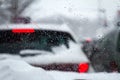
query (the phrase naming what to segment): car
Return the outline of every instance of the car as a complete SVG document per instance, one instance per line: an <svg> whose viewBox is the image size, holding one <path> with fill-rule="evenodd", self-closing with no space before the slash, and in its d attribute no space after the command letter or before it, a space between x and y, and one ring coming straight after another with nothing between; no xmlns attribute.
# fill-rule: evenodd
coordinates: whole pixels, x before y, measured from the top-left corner
<svg viewBox="0 0 120 80"><path fill-rule="evenodd" d="M91 38L85 38L87 39L82 39L84 40L80 41L80 45L82 42L82 49L84 53L85 53L88 58L90 58L93 47L92 44L93 46L93 42Z"/></svg>
<svg viewBox="0 0 120 80"><path fill-rule="evenodd" d="M82 44L82 49L84 53L85 53L89 60L91 60L93 53L94 52L96 51L98 46L96 45L99 40L100 39L94 38L85 38L84 40L80 41Z"/></svg>
<svg viewBox="0 0 120 80"><path fill-rule="evenodd" d="M96 51L94 51L92 56L91 63L93 66L95 70L95 71L100 72L104 72L102 71L109 72L120 72L120 28L118 27L116 27L108 33L98 41L96 45L98 46Z"/></svg>
<svg viewBox="0 0 120 80"><path fill-rule="evenodd" d="M35 24L16 24L4 25L0 27L0 53L1 55L5 54L14 55L20 55L20 58L32 65L37 67L41 67L45 69L46 70L51 70L70 71L83 73L88 72L94 72L94 71L90 63L90 62L84 53L82 52L81 47L78 42L79 42L78 38L70 28L65 24L60 25L58 24L37 24L33 23ZM2 56L1 58L3 59ZM8 56L7 57L8 59Z"/></svg>

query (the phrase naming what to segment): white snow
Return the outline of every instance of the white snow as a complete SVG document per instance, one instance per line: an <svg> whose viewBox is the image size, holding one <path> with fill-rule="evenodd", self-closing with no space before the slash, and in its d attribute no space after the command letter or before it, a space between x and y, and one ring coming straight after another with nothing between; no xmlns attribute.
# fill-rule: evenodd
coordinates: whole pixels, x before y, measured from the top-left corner
<svg viewBox="0 0 120 80"><path fill-rule="evenodd" d="M81 50L79 45L71 41L70 42L70 48L68 49L63 45L62 45L58 47L53 48L53 53L55 54L50 54L42 55L34 56L30 57L32 56L28 57L22 58L23 59L29 63L32 64L44 64L59 63L79 63L77 64L85 62L89 62L89 61L85 55Z"/></svg>
<svg viewBox="0 0 120 80"><path fill-rule="evenodd" d="M53 71L48 71L47 73L54 77L55 80L120 80L120 74L118 73L104 73L106 72L98 73L81 73L67 72Z"/></svg>
<svg viewBox="0 0 120 80"><path fill-rule="evenodd" d="M89 80L120 80L120 74L116 73L104 73L106 72L100 73L83 73L69 72L53 71L46 71L40 68L37 68L32 66L21 60L7 59L3 59L5 60L0 60L0 80L78 80L82 79Z"/></svg>
<svg viewBox="0 0 120 80"><path fill-rule="evenodd" d="M28 54L36 54L41 55L52 54L52 53L47 51L41 50L34 50L29 49L25 50L21 50L20 53L21 55Z"/></svg>
<svg viewBox="0 0 120 80"><path fill-rule="evenodd" d="M7 53L3 53L1 54L0 55L0 60L9 59L15 59L20 60L21 58L21 57L17 55L12 55Z"/></svg>
<svg viewBox="0 0 120 80"><path fill-rule="evenodd" d="M21 60L6 59L5 60L1 60L0 63L0 80L55 80L51 77L53 76L51 76L42 69L40 68L36 68L31 66L27 63Z"/></svg>
<svg viewBox="0 0 120 80"><path fill-rule="evenodd" d="M6 30L17 29L21 28L19 29L25 29L27 28L30 29L28 28L32 29L30 28L36 29L45 30L49 30L62 31L70 32L71 31L69 27L65 24L60 25L58 24L42 24L36 23L33 23L29 24L7 24L1 25L0 30Z"/></svg>

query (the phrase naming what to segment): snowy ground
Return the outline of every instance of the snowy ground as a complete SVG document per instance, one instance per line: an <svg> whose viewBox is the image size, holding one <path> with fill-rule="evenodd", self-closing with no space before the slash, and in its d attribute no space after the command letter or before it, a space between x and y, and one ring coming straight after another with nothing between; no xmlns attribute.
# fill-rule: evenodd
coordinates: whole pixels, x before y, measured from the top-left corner
<svg viewBox="0 0 120 80"><path fill-rule="evenodd" d="M66 72L52 71L48 71L50 72L46 72L53 76L55 80L120 80L120 74L116 73L90 73L82 74L70 72Z"/></svg>
<svg viewBox="0 0 120 80"><path fill-rule="evenodd" d="M80 79L84 80L82 79L87 80L120 80L120 74L116 73L90 73L82 74L70 72L66 72L54 71L46 71L40 68L33 67L31 66L25 62L21 60L17 60L8 59L4 60L1 60L0 63L1 64L0 69L0 80L82 80Z"/></svg>
<svg viewBox="0 0 120 80"><path fill-rule="evenodd" d="M46 73L46 71L40 68L36 68L31 66L25 62L20 60L17 60L7 59L5 60L1 60L0 63L0 80L53 80L53 79L50 75Z"/></svg>

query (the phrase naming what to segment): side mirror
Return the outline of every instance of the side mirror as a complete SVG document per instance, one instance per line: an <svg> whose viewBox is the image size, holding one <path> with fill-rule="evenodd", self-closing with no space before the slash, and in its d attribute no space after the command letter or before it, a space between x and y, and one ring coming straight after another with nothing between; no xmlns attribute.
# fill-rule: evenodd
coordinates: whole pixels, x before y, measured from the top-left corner
<svg viewBox="0 0 120 80"><path fill-rule="evenodd" d="M117 22L117 26L120 27L120 22Z"/></svg>

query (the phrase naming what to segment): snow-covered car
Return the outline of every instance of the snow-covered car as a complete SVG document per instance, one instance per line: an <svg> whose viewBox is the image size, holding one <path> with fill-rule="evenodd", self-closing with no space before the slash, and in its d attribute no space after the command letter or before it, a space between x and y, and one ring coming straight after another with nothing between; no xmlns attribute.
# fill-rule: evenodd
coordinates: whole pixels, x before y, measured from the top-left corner
<svg viewBox="0 0 120 80"><path fill-rule="evenodd" d="M37 67L41 67L45 69L46 70L57 70L66 71L85 72L92 72L94 71L89 61L86 56L82 51L81 49L81 45L79 45L79 41L78 38L66 24L59 25L57 24L20 24L18 25L12 24L8 25L4 25L0 27L0 51L1 55L5 54L14 55L20 55L20 59L21 58L30 64Z"/></svg>

